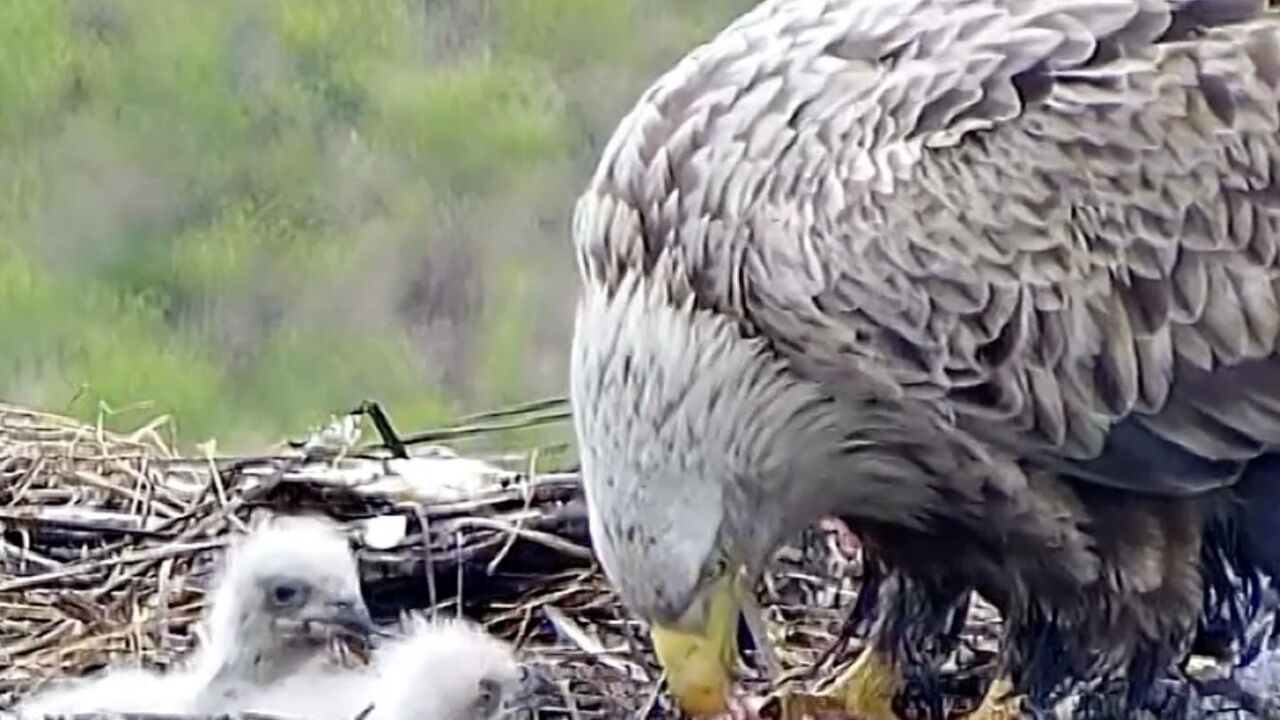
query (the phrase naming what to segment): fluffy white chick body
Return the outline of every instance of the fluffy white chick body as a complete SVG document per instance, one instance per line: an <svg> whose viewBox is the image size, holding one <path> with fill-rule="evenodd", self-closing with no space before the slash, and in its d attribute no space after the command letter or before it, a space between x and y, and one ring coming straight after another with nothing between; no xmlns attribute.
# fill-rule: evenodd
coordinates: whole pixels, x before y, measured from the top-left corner
<svg viewBox="0 0 1280 720"><path fill-rule="evenodd" d="M23 702L16 708L17 716L26 719L89 712L117 712L140 711L163 713L180 713L186 710L194 691L191 675L177 672L166 675L139 668L122 667L110 669L91 677L67 683L58 683Z"/></svg>
<svg viewBox="0 0 1280 720"><path fill-rule="evenodd" d="M278 517L262 524L229 548L203 624L206 641L181 667L165 675L136 669L117 669L68 685L61 684L30 698L18 707L19 717L34 718L49 714L96 712L232 713L250 710L259 697L271 691L276 705L288 710L288 696L275 691L287 680L339 671L329 660L329 645L335 628L362 635L374 629L360 591L356 562L345 537L332 522L315 517ZM326 700L336 707L350 695L354 704L362 695L336 683L327 686ZM300 709L311 705L317 698L300 694L293 700Z"/></svg>
<svg viewBox="0 0 1280 720"><path fill-rule="evenodd" d="M431 621L417 617L412 619L404 636L386 644L375 656L373 666L377 675L372 693L373 709L366 720L490 720L505 713L508 704L521 694L523 671L511 646L485 632L477 625L463 620Z"/></svg>
<svg viewBox="0 0 1280 720"><path fill-rule="evenodd" d="M229 552L207 622L208 642L193 665L200 689L193 701L193 711L222 713L254 710L267 694L278 704L285 701L276 688L295 678L346 671L331 660L330 645L335 631L365 637L374 628L360 590L357 564L347 540L333 522L315 516L276 517ZM315 697L297 696L298 706L311 704ZM336 703L343 699L330 694L329 701Z"/></svg>

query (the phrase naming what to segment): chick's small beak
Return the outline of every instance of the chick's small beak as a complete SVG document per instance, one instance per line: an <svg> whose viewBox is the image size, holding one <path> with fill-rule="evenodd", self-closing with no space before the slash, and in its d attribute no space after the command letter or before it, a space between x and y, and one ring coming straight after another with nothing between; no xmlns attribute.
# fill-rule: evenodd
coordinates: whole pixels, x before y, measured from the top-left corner
<svg viewBox="0 0 1280 720"><path fill-rule="evenodd" d="M343 601L336 601L326 604L324 622L359 637L367 637L380 632L372 619L367 607L363 602Z"/></svg>
<svg viewBox="0 0 1280 720"><path fill-rule="evenodd" d="M737 653L736 635L739 606L733 575L729 573L716 580L707 590L707 623L700 632L688 632L656 624L651 627L651 634L657 656L666 671L668 688L684 712L696 717L715 715L727 711L732 679L731 672Z"/></svg>

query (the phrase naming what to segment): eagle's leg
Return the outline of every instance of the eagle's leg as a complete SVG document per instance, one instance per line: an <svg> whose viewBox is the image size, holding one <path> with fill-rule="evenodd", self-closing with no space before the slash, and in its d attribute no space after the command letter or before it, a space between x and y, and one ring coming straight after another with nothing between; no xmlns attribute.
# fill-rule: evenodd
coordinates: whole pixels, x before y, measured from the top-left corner
<svg viewBox="0 0 1280 720"><path fill-rule="evenodd" d="M990 684L979 706L970 713L963 716L964 720L1019 720L1025 716L1023 709L1024 701L1024 696L1017 692L1008 676L1002 674L996 677Z"/></svg>
<svg viewBox="0 0 1280 720"><path fill-rule="evenodd" d="M795 718L826 709L838 709L861 719L872 720L901 720L895 712L894 701L902 685L902 678L894 663L873 647L866 647L851 666L836 679L831 688L818 695L794 695L786 699L786 718Z"/></svg>
<svg viewBox="0 0 1280 720"><path fill-rule="evenodd" d="M873 644L865 647L854 663L844 670L825 692L818 695L796 694L786 698L784 715L786 719L801 717L827 709L849 711L857 716L880 720L898 720L893 709L893 699L902 685L900 675L891 659L878 650ZM837 642L842 644L848 637L866 635L878 609L886 575L884 564L866 555L862 583L857 600L844 624Z"/></svg>
<svg viewBox="0 0 1280 720"><path fill-rule="evenodd" d="M907 717L911 720L943 720L947 715L940 668L956 649L969 605L969 591L964 586L917 578L895 569L888 572L879 587L864 587L864 592L874 592L882 609L867 646L856 660L822 696L838 701L845 712L855 716L884 720Z"/></svg>

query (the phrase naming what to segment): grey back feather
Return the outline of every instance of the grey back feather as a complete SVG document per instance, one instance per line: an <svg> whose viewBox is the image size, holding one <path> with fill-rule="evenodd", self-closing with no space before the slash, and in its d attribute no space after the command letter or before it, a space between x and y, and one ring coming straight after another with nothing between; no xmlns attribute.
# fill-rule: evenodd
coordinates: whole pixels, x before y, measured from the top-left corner
<svg viewBox="0 0 1280 720"><path fill-rule="evenodd" d="M643 273L666 286L674 303L721 313L840 398L871 394L909 408L973 447L1003 447L1011 457L1037 456L1087 480L1158 493L1192 494L1235 481L1241 460L1280 443L1280 366L1273 360L1280 328L1277 288L1280 204L1273 177L1280 161L1280 21L1262 0L775 0L762 3L657 81L620 124L575 211L574 234L583 281L609 294L630 274ZM1167 467L1118 475L1110 469L1126 449L1116 429L1169 453ZM1223 371L1252 379L1234 391L1219 393Z"/></svg>

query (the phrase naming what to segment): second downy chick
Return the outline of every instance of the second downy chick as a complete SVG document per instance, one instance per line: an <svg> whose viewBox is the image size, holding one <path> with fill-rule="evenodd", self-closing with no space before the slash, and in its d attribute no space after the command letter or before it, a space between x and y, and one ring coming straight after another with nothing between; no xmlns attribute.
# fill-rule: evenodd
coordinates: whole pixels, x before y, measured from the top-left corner
<svg viewBox="0 0 1280 720"><path fill-rule="evenodd" d="M373 708L365 720L491 720L505 714L523 695L526 674L511 646L467 620L430 621L416 616L411 620L404 636L388 643L375 654L373 669L376 674L372 689Z"/></svg>

